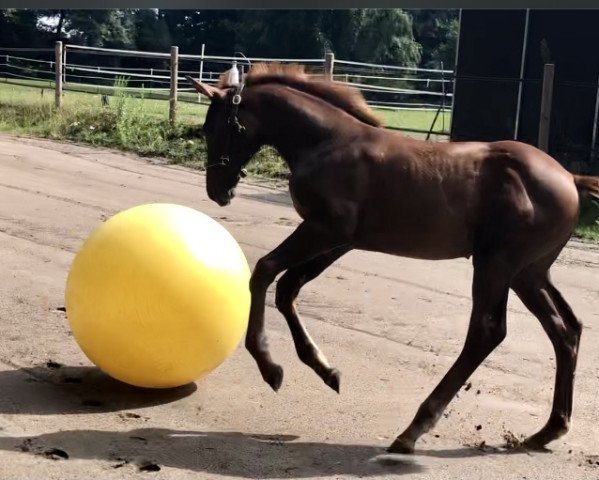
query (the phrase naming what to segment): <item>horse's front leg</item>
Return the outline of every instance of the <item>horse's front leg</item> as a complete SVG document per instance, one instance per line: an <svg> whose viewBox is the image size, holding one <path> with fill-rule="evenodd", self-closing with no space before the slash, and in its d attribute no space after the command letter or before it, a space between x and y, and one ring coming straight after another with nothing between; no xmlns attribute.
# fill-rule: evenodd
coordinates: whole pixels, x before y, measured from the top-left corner
<svg viewBox="0 0 599 480"><path fill-rule="evenodd" d="M295 266L305 263L318 256L351 243L354 222L344 217L336 221L330 218L324 218L317 220L307 220L300 224L296 230L273 251L260 259L257 263L252 274L250 282L251 304L248 329L246 337L246 347L257 363L263 378L276 392L282 384L283 374L282 368L273 361L270 354L264 327L265 300L267 289L279 273Z"/></svg>
<svg viewBox="0 0 599 480"><path fill-rule="evenodd" d="M313 280L318 276L338 259L349 251L351 247L339 247L316 257L305 263L288 269L278 282L276 292L276 306L286 319L293 338L297 353L302 362L314 370L329 387L339 393L340 383L340 372L330 366L326 358L309 334L299 316L295 302L301 288L307 283Z"/></svg>

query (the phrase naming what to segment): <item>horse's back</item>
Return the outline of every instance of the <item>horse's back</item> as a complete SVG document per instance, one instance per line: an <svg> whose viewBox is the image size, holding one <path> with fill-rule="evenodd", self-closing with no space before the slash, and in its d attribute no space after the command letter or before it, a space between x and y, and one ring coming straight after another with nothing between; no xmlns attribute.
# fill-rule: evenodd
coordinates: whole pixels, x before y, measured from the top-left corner
<svg viewBox="0 0 599 480"><path fill-rule="evenodd" d="M471 255L478 245L513 240L514 248L532 233L566 237L571 231L578 206L578 197L570 174L554 159L532 146L517 142L458 142L438 143L407 140L386 147L384 159L372 164L370 171L370 192L363 213L361 236L366 247L414 257L437 259Z"/></svg>

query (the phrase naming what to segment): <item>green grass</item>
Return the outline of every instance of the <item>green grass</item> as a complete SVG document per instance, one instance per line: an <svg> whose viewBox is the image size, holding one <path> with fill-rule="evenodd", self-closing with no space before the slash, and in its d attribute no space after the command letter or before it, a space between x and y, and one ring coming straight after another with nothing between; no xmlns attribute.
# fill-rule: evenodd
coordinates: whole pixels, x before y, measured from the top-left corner
<svg viewBox="0 0 599 480"><path fill-rule="evenodd" d="M205 104L179 102L177 112L177 124L173 127L168 120L169 102L145 97L149 92L144 90L142 98L131 97L131 92L124 88L106 89L115 95L109 98L109 107L103 107L101 103L101 93L94 94L68 91L64 92L63 107L59 113L54 110L54 89L33 88L0 82L0 131L77 142L129 151L144 156L163 157L174 163L203 170L206 153L206 146L201 128L207 109ZM286 167L272 148L264 147L248 167L249 174L275 179L282 178L286 173ZM42 82L35 82L36 87ZM196 99L196 94L190 97ZM137 89L136 94L142 93Z"/></svg>
<svg viewBox="0 0 599 480"><path fill-rule="evenodd" d="M188 161L192 163L201 163L205 148L200 131L201 117L194 122L192 112L188 113L189 120L173 129L161 116L159 101L131 99L121 94L111 98L110 107L102 108L99 95L93 95L69 92L65 94L63 112L57 113L53 108L53 91L49 90L42 95L42 90L2 85L0 89L0 131L34 135L55 139L66 139L101 146L113 147L143 155L164 156L179 164ZM182 118L186 109L182 109Z"/></svg>
<svg viewBox="0 0 599 480"><path fill-rule="evenodd" d="M114 93L108 107L102 107L99 93L65 92L62 112L54 111L54 91L51 84L45 89L27 87L4 83L0 81L0 131L38 136L58 140L64 139L92 145L115 148L136 153L143 156L156 156L163 157L174 163L200 169L204 167L206 148L201 128L207 108L203 103L178 103L178 121L176 126L171 126L168 121L169 102L150 98L146 95L159 95L157 91L143 90L143 98L131 97L141 93L139 89L132 91L122 88L99 90ZM380 115L389 126L428 130L436 112L379 110ZM286 167L273 149L266 147L261 150L249 166L249 174L272 179L282 179L286 173ZM576 231L576 237L599 243L599 204L589 201L582 204L580 224ZM441 115L434 128L441 130ZM450 118L447 112L444 125L448 128ZM198 97L191 94L184 97L191 100ZM41 82L35 82L36 87L40 86Z"/></svg>
<svg viewBox="0 0 599 480"><path fill-rule="evenodd" d="M581 203L580 217L578 226L575 233L575 236L581 239L593 242L594 243L599 243L599 202L597 201L584 199Z"/></svg>
<svg viewBox="0 0 599 480"><path fill-rule="evenodd" d="M449 132L451 117L451 113L446 110L442 116L441 112L435 120L435 111L402 110L375 109L375 111L383 121L386 126L396 128L402 128L418 130L430 131L433 120L435 121L433 131L444 132ZM406 133L412 136L424 137L426 135L408 132Z"/></svg>
<svg viewBox="0 0 599 480"><path fill-rule="evenodd" d="M100 106L100 94L113 94L117 92L122 92L133 99L137 97L144 97L138 101L144 101L144 114L164 118L168 116L169 106L168 101L168 92L162 90L147 88L146 89L85 85L66 83L65 104L90 105ZM0 102L5 94L10 99L11 103L28 104L51 103L54 98L54 83L50 81L32 80L19 80L18 84L26 84L36 88L28 88L0 78ZM394 128L407 128L411 129L429 131L432 123L435 118L435 111L374 109L385 125ZM196 103L197 95L190 92L179 92L178 121L182 123L202 123L208 105ZM439 114L435 122L434 131L449 131L451 116L450 111L445 111L443 115ZM44 96L41 99L41 91L43 86Z"/></svg>
<svg viewBox="0 0 599 480"><path fill-rule="evenodd" d="M167 118L169 110L168 93L160 90L152 89L131 89L120 87L99 87L88 85L68 84L68 88L65 92L63 101L66 108L101 107L101 95L105 94L121 96L125 95L131 99L130 104L143 103L143 114L163 120ZM46 105L54 105L54 83L47 81L19 80L19 83L25 83L37 88L28 88L24 86L5 82L0 77L0 101L3 106L7 104L35 106ZM186 124L202 124L207 108L207 104L187 103L197 99L197 95L185 92L179 94L179 99L184 100L178 103L177 109L179 122Z"/></svg>

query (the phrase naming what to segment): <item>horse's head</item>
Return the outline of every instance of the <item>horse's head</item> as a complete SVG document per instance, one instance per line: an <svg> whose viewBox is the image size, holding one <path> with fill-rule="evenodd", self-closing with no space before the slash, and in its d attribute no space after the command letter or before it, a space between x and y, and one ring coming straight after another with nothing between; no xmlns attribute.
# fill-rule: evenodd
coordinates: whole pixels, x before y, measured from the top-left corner
<svg viewBox="0 0 599 480"><path fill-rule="evenodd" d="M261 146L257 131L258 122L248 109L243 96L243 84L238 82L229 82L225 85L217 86L208 85L197 81L188 76L187 78L194 86L198 93L203 94L211 100L203 127L207 144L206 180L208 196L222 207L228 205L235 194L235 189L240 179L246 175L244 167Z"/></svg>

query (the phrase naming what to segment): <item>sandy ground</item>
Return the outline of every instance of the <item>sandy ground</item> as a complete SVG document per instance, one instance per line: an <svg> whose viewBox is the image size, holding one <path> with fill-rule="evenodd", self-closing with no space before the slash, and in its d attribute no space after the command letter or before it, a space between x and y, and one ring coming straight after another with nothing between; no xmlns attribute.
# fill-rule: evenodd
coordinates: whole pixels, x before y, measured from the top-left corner
<svg viewBox="0 0 599 480"><path fill-rule="evenodd" d="M507 340L471 378L472 388L462 390L434 431L423 437L413 458L384 456L384 448L410 421L420 403L440 379L461 349L469 314L471 266L468 260L426 262L362 252L351 252L303 290L299 305L308 329L333 364L343 372L340 396L331 391L296 357L286 325L273 306L272 290L268 298L267 318L273 353L286 368L284 386L277 395L262 381L251 357L241 348L216 371L196 384L172 391L140 391L114 382L92 367L70 335L62 307L65 281L74 253L97 223L121 210L142 203L162 201L192 206L220 220L238 239L252 265L290 233L298 221L285 191L245 183L231 206L221 209L206 198L203 174L109 151L39 140L0 136L0 320L3 334L0 349L0 478L105 479L146 476L161 478L308 478L393 477L439 479L506 479L599 478L599 248L572 242L554 266L554 279L585 324L578 369L572 431L544 454L501 450L505 435L528 435L542 426L549 412L553 386L554 354L541 328L515 297L510 299Z"/></svg>

